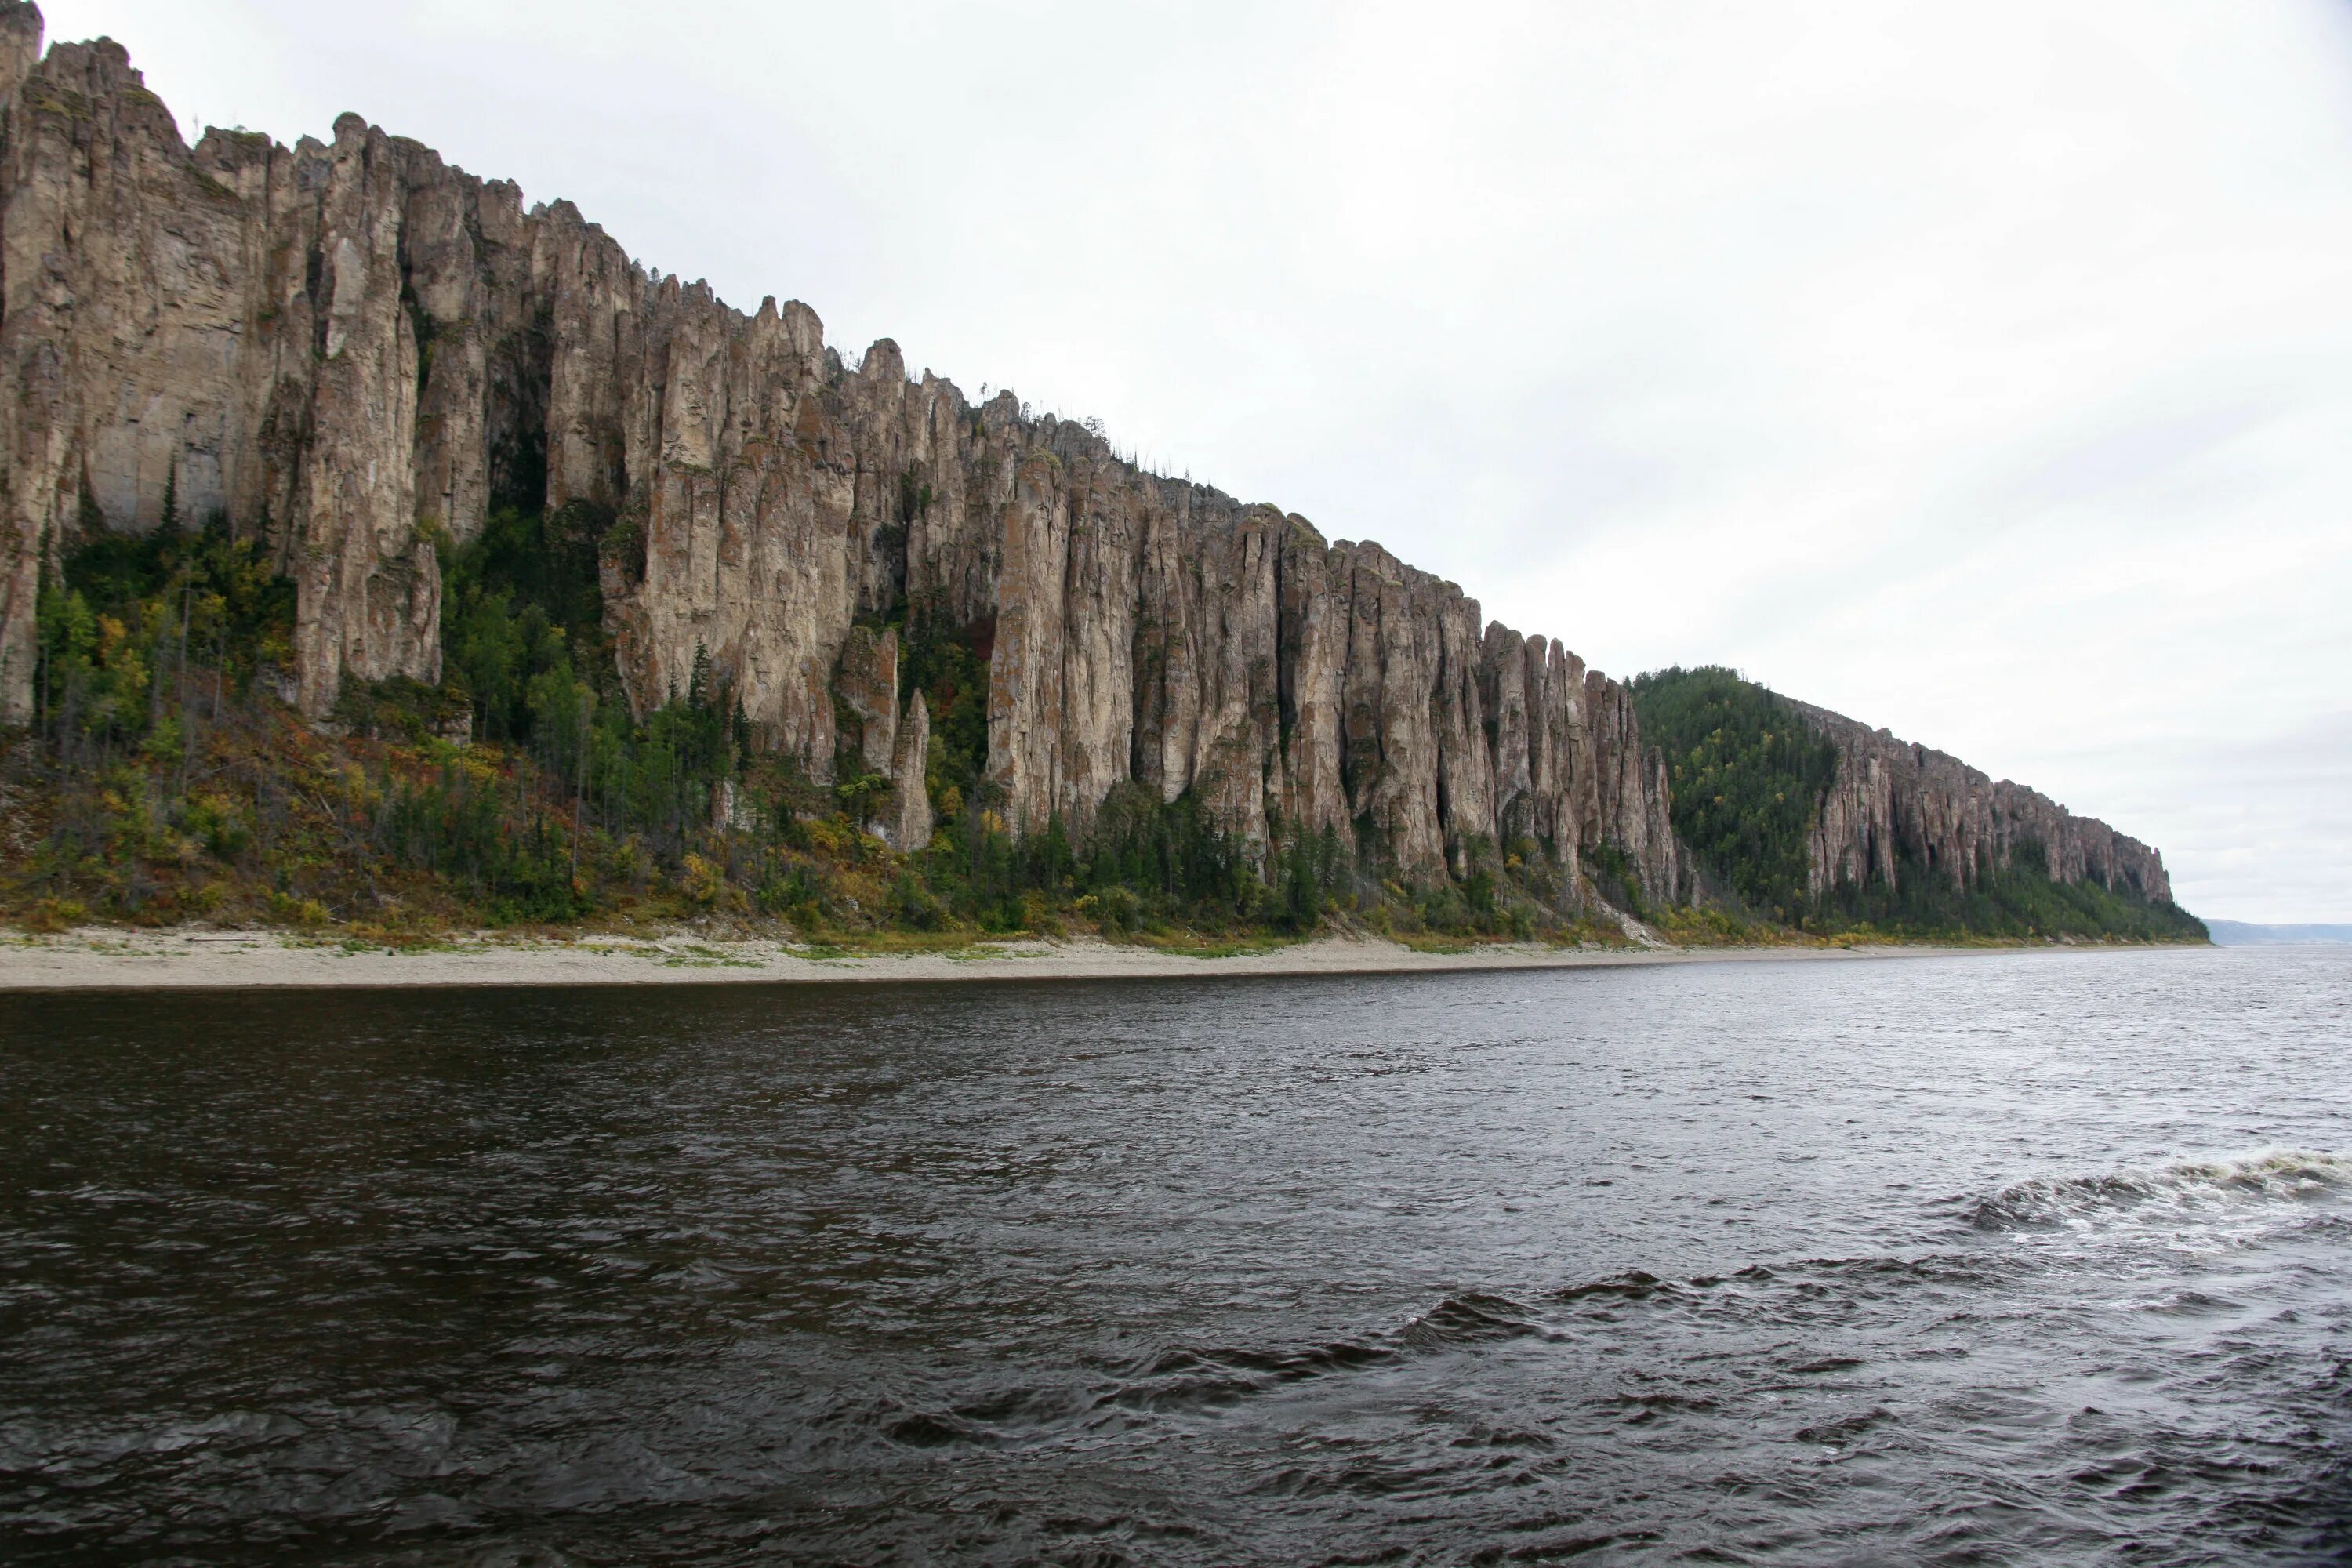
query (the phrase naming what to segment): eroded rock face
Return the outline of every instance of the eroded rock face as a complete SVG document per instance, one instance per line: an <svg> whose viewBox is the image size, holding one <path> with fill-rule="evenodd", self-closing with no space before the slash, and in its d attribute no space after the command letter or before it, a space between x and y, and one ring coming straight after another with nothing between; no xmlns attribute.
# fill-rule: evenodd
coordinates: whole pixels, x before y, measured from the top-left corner
<svg viewBox="0 0 2352 1568"><path fill-rule="evenodd" d="M898 731L898 637L895 628L877 632L868 626L856 626L844 641L835 684L842 704L840 744L845 753L855 756L862 772L890 777Z"/></svg>
<svg viewBox="0 0 2352 1568"><path fill-rule="evenodd" d="M2038 845L2053 879L2071 883L2087 879L2163 904L2172 900L2168 877L2158 851L2095 819L2077 816L2037 792L2008 781L1996 781L1954 756L1898 739L1826 710L1794 702L1791 706L1838 749L1838 763L1809 844L1809 891L1817 898L1836 887L1877 882L1896 886L1914 867L1965 888L1996 869L2009 867L2024 846Z"/></svg>
<svg viewBox="0 0 2352 1568"><path fill-rule="evenodd" d="M889 772L895 783L886 838L903 853L913 853L929 846L936 822L926 787L929 729L928 702L919 691L911 695L900 718Z"/></svg>
<svg viewBox="0 0 2352 1568"><path fill-rule="evenodd" d="M0 81L13 77L0 142L0 444L8 458L0 517L0 714L21 721L29 708L33 595L42 568L95 530L147 531L171 511L191 527L216 513L268 539L299 589L295 674L305 710L324 714L345 677L438 679L439 570L429 525L454 506L458 527L479 524L495 430L488 371L419 338L436 309L477 332L499 321L487 283L467 294L458 283L485 273L481 245L459 258L407 244L420 194L439 194L445 232L472 212L482 232L513 235L514 202L445 168L431 153L344 116L330 145L307 139L289 151L261 137L215 131L192 150L116 44L59 45L34 66L40 18L31 5L0 4ZM436 417L419 424L420 386ZM423 366L449 366L438 383Z"/></svg>
<svg viewBox="0 0 2352 1568"><path fill-rule="evenodd" d="M348 114L337 121L312 243L324 266L320 287L325 306L320 360L314 368L293 574L297 584L295 655L303 706L314 713L331 707L345 674L373 681L399 674L427 682L438 679L440 576L434 544L417 530L415 481L419 348L414 320L404 302L401 246L411 150Z"/></svg>
<svg viewBox="0 0 2352 1568"><path fill-rule="evenodd" d="M1020 829L1083 822L1123 782L1172 801L1189 792L1259 851L1281 833L1333 831L1407 879L1463 872L1482 857L1531 848L1572 869L1603 846L1622 853L1648 898L1675 897L1683 876L1664 813L1664 773L1619 689L1554 643L1482 625L1477 603L1370 542L1328 542L1305 520L1137 469L1089 428L1029 415L1009 392L976 407L883 339L850 365L801 303L735 311L701 285L650 275L566 202L523 210L520 194L346 115L325 144L213 131L192 151L115 45L59 46L38 62L38 13L0 0L0 713L27 713L38 570L91 529L148 530L171 502L192 522L215 510L268 539L297 584L299 703L323 716L346 679L438 678L439 542L470 538L493 506L585 507L606 531L603 581L623 686L640 712L686 690L699 656L741 704L759 742L830 781L839 757L897 782L883 827L905 848L929 839L928 705L898 689L899 633L964 636L989 656L987 805Z"/></svg>

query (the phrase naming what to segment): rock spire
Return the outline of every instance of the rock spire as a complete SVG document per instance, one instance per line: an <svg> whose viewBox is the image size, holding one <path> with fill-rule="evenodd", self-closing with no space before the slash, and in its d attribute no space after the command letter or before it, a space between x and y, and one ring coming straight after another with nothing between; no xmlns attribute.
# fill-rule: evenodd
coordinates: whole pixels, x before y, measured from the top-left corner
<svg viewBox="0 0 2352 1568"><path fill-rule="evenodd" d="M1658 899L1683 886L1660 771L1619 688L1554 643L1482 625L1475 601L1370 542L1328 542L1305 519L1140 470L1081 426L1031 415L1007 392L979 406L882 341L848 363L802 303L733 310L702 284L651 276L567 202L524 209L516 186L454 170L428 149L345 115L323 142L212 130L192 149L116 43L58 45L41 58L37 8L0 0L0 717L22 722L31 704L35 597L43 568L93 531L151 530L167 505L264 536L299 588L294 674L303 710L323 718L348 679L439 679L439 550L473 534L493 505L588 509L604 531L606 605L625 689L641 710L685 686L699 651L739 699L759 741L830 778L838 756L895 777L927 752L929 710L896 690L899 634L961 635L989 658L987 778L998 810L1021 828L1084 820L1117 784L1201 796L1227 828L1261 846L1283 825L1344 832L1407 877L1433 876L1507 839L1575 865L1580 848L1616 845ZM918 840L931 827L919 782L898 779L889 808L895 836Z"/></svg>

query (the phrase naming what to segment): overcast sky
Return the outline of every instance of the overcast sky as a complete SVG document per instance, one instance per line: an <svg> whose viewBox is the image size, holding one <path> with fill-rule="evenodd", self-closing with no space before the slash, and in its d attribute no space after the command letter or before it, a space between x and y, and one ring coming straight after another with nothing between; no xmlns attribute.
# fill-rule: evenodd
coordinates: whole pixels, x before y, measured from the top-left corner
<svg viewBox="0 0 2352 1568"><path fill-rule="evenodd" d="M803 298L852 359L880 335L975 395L983 383L1076 417L1094 414L1153 464L1291 510L1459 581L1495 618L1556 637L1612 673L1709 661L1959 755L2160 846L2191 910L2247 920L2352 920L2352 5L2341 0L1429 4L931 4L586 0L45 0L52 38L114 35L185 123L242 124L289 142L352 109L538 201L569 196L648 265L708 279L733 303Z"/></svg>

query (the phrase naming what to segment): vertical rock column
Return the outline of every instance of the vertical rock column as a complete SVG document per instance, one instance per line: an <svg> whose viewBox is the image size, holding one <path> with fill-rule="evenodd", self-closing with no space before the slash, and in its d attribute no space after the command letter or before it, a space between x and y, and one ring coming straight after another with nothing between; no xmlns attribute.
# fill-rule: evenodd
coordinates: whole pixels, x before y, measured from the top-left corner
<svg viewBox="0 0 2352 1568"><path fill-rule="evenodd" d="M71 432L63 410L66 376L58 314L71 308L67 280L52 273L48 249L60 222L56 191L36 190L39 161L34 114L19 90L38 59L42 33L41 15L33 5L13 0L0 7L0 89L5 90L5 213L0 215L0 723L22 724L32 717L37 652L37 596L50 534L75 500L67 461Z"/></svg>
<svg viewBox="0 0 2352 1568"><path fill-rule="evenodd" d="M1196 668L1200 683L1199 717L1185 773L1214 818L1255 853L1267 842L1266 784L1269 768L1278 768L1279 716L1277 555L1288 521L1277 510L1264 505L1246 508L1234 527L1209 534L1189 556L1198 574Z"/></svg>
<svg viewBox="0 0 2352 1568"><path fill-rule="evenodd" d="M890 775L899 727L898 694L899 645L896 629L877 632L867 626L853 626L843 645L834 688L845 710L848 732L837 737L837 745L855 752L864 773Z"/></svg>
<svg viewBox="0 0 2352 1568"><path fill-rule="evenodd" d="M1496 820L1495 754L1486 734L1480 679L1482 660L1478 605L1449 582L1432 582L1426 587L1437 635L1438 669L1433 699L1438 750L1438 801L1441 830L1449 864L1457 876L1468 873L1473 845L1493 848Z"/></svg>
<svg viewBox="0 0 2352 1568"><path fill-rule="evenodd" d="M1416 574L1377 544L1339 542L1332 552L1348 575L1349 636L1340 703L1342 745L1340 768L1353 818L1370 827L1377 842L1371 846L1411 877L1442 874L1444 858L1438 807L1438 741L1433 694L1438 679L1440 632L1416 590Z"/></svg>
<svg viewBox="0 0 2352 1568"><path fill-rule="evenodd" d="M928 792L928 749L929 731L928 703L921 692L913 693L900 718L890 766L895 786L887 837L900 852L911 854L929 846L935 823Z"/></svg>
<svg viewBox="0 0 2352 1568"><path fill-rule="evenodd" d="M302 710L317 717L331 711L345 675L373 680L402 676L430 683L439 680L439 571L434 545L416 528L414 457L419 368L417 339L403 294L401 248L405 149L350 113L338 120L318 239L328 281L297 584L296 662Z"/></svg>
<svg viewBox="0 0 2352 1568"><path fill-rule="evenodd" d="M1334 552L1308 521L1294 515L1286 520L1278 558L1278 728L1282 744L1282 811L1288 821L1306 835L1347 831L1350 811L1341 771L1344 742L1341 703L1350 622L1344 574L1334 571Z"/></svg>
<svg viewBox="0 0 2352 1568"><path fill-rule="evenodd" d="M161 521L168 497L191 524L225 507L236 472L251 452L251 424L239 375L252 312L247 212L237 192L197 166L169 114L113 42L60 46L39 62L40 14L28 4L0 7L0 719L19 723L30 716L37 648L36 601L42 573L95 527L141 532Z"/></svg>
<svg viewBox="0 0 2352 1568"><path fill-rule="evenodd" d="M990 664L988 782L1001 795L1006 821L1024 832L1042 830L1055 812L1058 772L1064 660L1064 597L1070 526L1062 463L1050 453L1034 448L1018 458L1012 501L1003 513L996 597L996 633Z"/></svg>
<svg viewBox="0 0 2352 1568"><path fill-rule="evenodd" d="M623 510L633 500L627 460L629 399L645 380L645 321L649 293L647 277L600 227L586 223L572 202L558 200L539 214L532 236L531 287L547 300L550 365L543 433L546 469L546 505L551 510L575 501Z"/></svg>
<svg viewBox="0 0 2352 1568"><path fill-rule="evenodd" d="M1070 479L1070 522L1065 572L1060 735L1055 807L1074 829L1082 828L1111 788L1129 778L1137 718L1135 660L1141 529L1138 515L1154 504L1153 485L1131 470L1074 444L1062 454Z"/></svg>

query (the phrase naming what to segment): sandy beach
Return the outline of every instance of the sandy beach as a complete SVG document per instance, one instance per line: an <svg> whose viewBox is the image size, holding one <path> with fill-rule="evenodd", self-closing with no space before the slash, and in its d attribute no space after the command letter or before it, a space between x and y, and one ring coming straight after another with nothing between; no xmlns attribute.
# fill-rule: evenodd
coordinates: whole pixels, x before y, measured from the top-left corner
<svg viewBox="0 0 2352 1568"><path fill-rule="evenodd" d="M352 987L892 983L1354 974L1752 962L1860 962L1991 952L2083 951L2060 947L1940 947L1922 945L1565 950L1533 944L1498 944L1433 952L1370 938L1337 937L1211 956L1085 939L992 941L927 952L854 952L768 940L591 937L565 942L486 939L397 951L269 931L135 931L86 929L53 936L17 936L0 945L0 991Z"/></svg>

